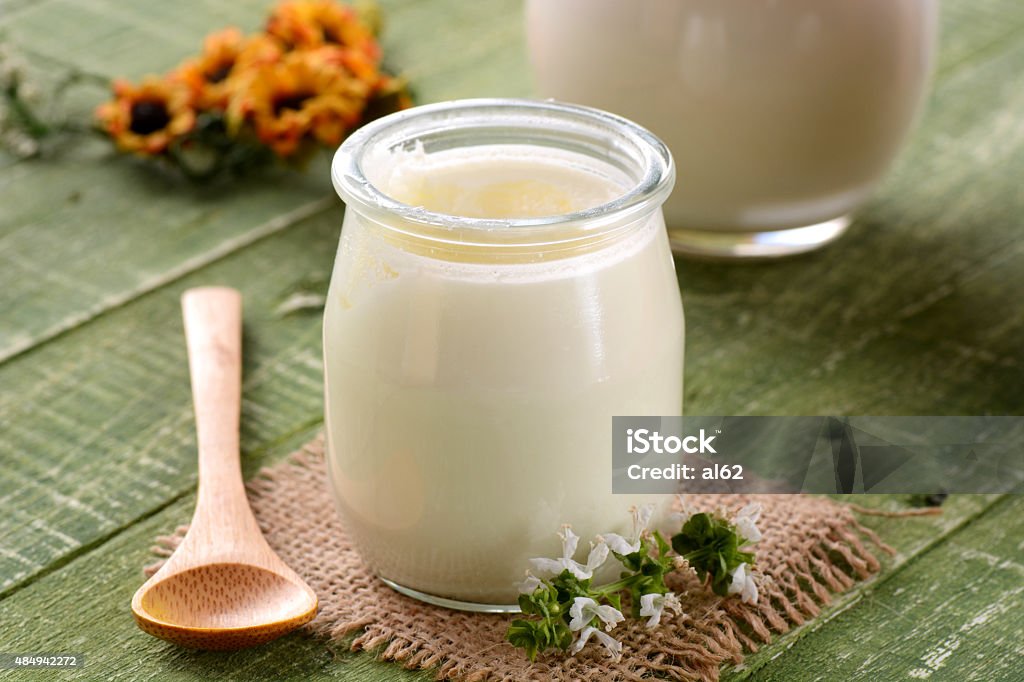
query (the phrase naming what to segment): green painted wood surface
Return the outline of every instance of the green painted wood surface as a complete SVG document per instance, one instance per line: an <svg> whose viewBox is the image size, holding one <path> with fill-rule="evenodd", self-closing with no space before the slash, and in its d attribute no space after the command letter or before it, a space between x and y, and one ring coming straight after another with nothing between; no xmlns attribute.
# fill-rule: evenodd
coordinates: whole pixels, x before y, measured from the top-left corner
<svg viewBox="0 0 1024 682"><path fill-rule="evenodd" d="M0 405L6 426L0 449L7 473L0 481L0 501L9 512L0 521L0 589L10 589L53 563L91 546L189 491L195 484L195 448L189 388L177 369L186 366L178 298L185 287L213 281L238 286L246 294L242 441L251 470L267 445L321 420L320 324L317 315L280 316L275 310L292 290L310 280L325 282L336 244L341 213L337 206L333 211L260 243L93 321L0 367L0 385L19 387L19 391L4 390ZM268 275L254 278L254 270ZM296 267L280 268L282 261Z"/></svg>
<svg viewBox="0 0 1024 682"><path fill-rule="evenodd" d="M321 167L304 176L283 174L244 186L193 188L112 153L100 140L82 140L51 161L0 161L0 598L0 650L61 650L87 653L86 678L431 679L296 635L261 650L225 655L188 653L144 636L131 623L127 605L153 535L188 519L194 497L194 440L177 297L187 285L216 282L237 285L246 295L246 357L243 418L245 470L274 461L315 431L321 418L318 315L280 316L275 309L294 289L323 289L342 217ZM1014 0L953 1L944 3L943 42L934 94L912 143L840 246L786 263L737 267L679 263L688 320L686 408L693 413L1020 414L1024 405L1024 242L1024 190L1024 6ZM762 649L726 679L816 680L834 665L837 679L901 679L913 674L951 680L1023 678L1020 605L1021 501L964 496L951 499L942 518L869 521L900 551L881 578L839 599L826 616ZM68 63L102 76L163 71L196 47L205 31L230 23L254 29L269 2L191 2L187 13L167 3L102 0L42 0L0 4L0 32L48 63ZM529 93L519 1L394 0L386 3L388 60L411 76L421 100ZM84 117L100 95L84 92L75 102ZM901 509L900 498L871 498L869 504Z"/></svg>
<svg viewBox="0 0 1024 682"><path fill-rule="evenodd" d="M856 604L811 627L811 632L786 643L783 655L759 669L757 660L749 661L750 678L767 682L788 682L827 672L826 680L893 680L924 679L969 681L1020 680L1024 653L1024 540L1020 532L1024 508L1024 495L1011 495L1002 499L984 515L949 536L942 544L924 553L902 571L882 578L862 591Z"/></svg>

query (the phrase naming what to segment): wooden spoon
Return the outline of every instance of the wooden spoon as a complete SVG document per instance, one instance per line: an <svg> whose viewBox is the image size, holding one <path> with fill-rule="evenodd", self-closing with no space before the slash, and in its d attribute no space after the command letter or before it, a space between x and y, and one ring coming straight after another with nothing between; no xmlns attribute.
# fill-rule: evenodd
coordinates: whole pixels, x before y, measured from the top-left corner
<svg viewBox="0 0 1024 682"><path fill-rule="evenodd" d="M197 503L191 525L180 546L155 575L139 588L132 600L132 610L138 626L147 633L187 647L216 650L236 649L267 642L313 619L317 609L317 597L310 587L274 553L266 542L248 504L240 470L239 441L241 354L241 296L235 289L212 287L187 290L182 299L197 430L199 459L199 487Z"/></svg>

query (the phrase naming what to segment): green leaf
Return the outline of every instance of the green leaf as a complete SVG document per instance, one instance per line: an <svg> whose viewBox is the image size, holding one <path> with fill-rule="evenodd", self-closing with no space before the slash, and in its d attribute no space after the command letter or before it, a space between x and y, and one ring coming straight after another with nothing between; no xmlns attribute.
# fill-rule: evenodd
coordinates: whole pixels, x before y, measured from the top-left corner
<svg viewBox="0 0 1024 682"><path fill-rule="evenodd" d="M538 652L541 648L537 639L537 628L535 623L521 619L516 619L511 622L506 634L506 639L515 647L524 649L527 655L531 661L535 660Z"/></svg>
<svg viewBox="0 0 1024 682"><path fill-rule="evenodd" d="M671 549L670 545L657 529L653 534L659 556L663 559L666 559L668 554Z"/></svg>

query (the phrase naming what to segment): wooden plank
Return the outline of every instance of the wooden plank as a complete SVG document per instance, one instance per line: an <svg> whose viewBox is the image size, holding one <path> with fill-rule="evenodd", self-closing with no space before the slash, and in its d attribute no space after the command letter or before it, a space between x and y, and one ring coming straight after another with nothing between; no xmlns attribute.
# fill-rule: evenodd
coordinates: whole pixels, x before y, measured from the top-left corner
<svg viewBox="0 0 1024 682"><path fill-rule="evenodd" d="M131 78L165 71L199 48L204 34L223 26L236 25L245 30L257 30L269 3L258 0L238 0L228 3L211 0L191 0L185 12L180 6L166 3L125 3L114 0L44 0L35 2L16 12L0 15L0 26L14 43L48 56L62 59L84 71L111 77L121 75Z"/></svg>
<svg viewBox="0 0 1024 682"><path fill-rule="evenodd" d="M412 673L395 664L377 662L369 654L348 652L345 646L326 647L323 642L297 634L268 646L229 654L190 652L142 634L134 625L127 607L131 596L143 580L139 567L149 559L147 549L155 535L166 531L188 517L195 499L189 495L128 529L94 551L80 557L53 574L42 577L2 602L5 628L0 631L0 649L7 651L62 651L86 653L88 678L113 680L214 678L247 680L257 678L316 680L336 679L373 681L434 679L430 672ZM954 519L977 513L988 501L965 496L951 501L947 517L884 522L892 526L888 536L904 534L909 538L934 538L935 531L950 526ZM270 459L280 457L288 448L309 436L303 432L267 452ZM75 595L76 608L68 608L68 599ZM785 678L793 680L810 679L805 676ZM806 670L817 671L821 666L811 666Z"/></svg>
<svg viewBox="0 0 1024 682"><path fill-rule="evenodd" d="M0 360L12 357L223 256L291 226L299 219L341 206L328 192L323 172L311 178L284 174L229 189L186 186L129 160L114 157L105 142L89 140L56 165L18 164L7 170L0 190L5 212L0 222L0 308L5 309L5 323L0 329Z"/></svg>
<svg viewBox="0 0 1024 682"><path fill-rule="evenodd" d="M151 559L148 551L152 538L188 518L194 505L194 496L190 494L133 526L94 551L77 558L54 574L47 575L3 601L3 625L0 629L0 652L64 652L85 654L84 679L102 679L110 681L215 679L222 680L283 679L333 679L390 682L434 679L429 673L412 673L397 665L380 662L365 654L353 654L344 646L327 646L321 641L302 634L293 634L268 645L233 653L189 651L146 635L136 628L129 609L132 594L144 580L140 567ZM268 452L268 458L278 458L313 435L311 431L298 433ZM24 674L0 669L0 679L24 679Z"/></svg>
<svg viewBox="0 0 1024 682"><path fill-rule="evenodd" d="M1011 494L976 521L917 558L904 569L874 583L855 605L822 621L806 636L794 639L783 649L775 649L771 656L749 661L745 672L731 679L755 679L761 682L815 680L827 669L828 678L850 681L913 679L949 680L957 682L1024 679L1024 567L1020 531L1024 508L1024 497Z"/></svg>
<svg viewBox="0 0 1024 682"><path fill-rule="evenodd" d="M390 2L381 2L385 19L384 48L387 60L409 78L419 101L426 102L472 97L522 97L530 95L530 80L524 43L522 8L519 0L493 0L462 2L413 2L398 6Z"/></svg>
<svg viewBox="0 0 1024 682"><path fill-rule="evenodd" d="M862 516L861 521L876 532L898 551L895 556L879 554L884 570L873 580L858 585L849 592L836 596L818 618L781 636L775 637L772 643L747 656L743 664L737 667L727 667L723 673L723 682L735 682L748 679L759 679L756 673L763 668L772 666L775 659L797 645L798 641L812 633L821 633L821 637L837 637L850 636L850 632L834 623L840 614L856 606L860 608L874 608L878 605L860 604L882 584L945 542L949 537L964 530L988 513L1004 496L995 495L953 495L946 500L941 515L908 519ZM907 497L898 495L835 496L865 507L893 512L907 509ZM812 670L821 670L819 665Z"/></svg>
<svg viewBox="0 0 1024 682"><path fill-rule="evenodd" d="M246 335L242 440L249 472L264 460L260 453L277 440L322 420L321 333L319 314L282 316L274 311L293 289L312 278L322 290L331 266L341 220L340 208L263 242L98 319L74 333L0 367L0 432L0 458L5 464L0 483L0 507L8 511L0 519L0 590L8 590L59 560L76 555L187 492L195 483L194 437L178 296L185 287L205 283L235 284L245 294Z"/></svg>
<svg viewBox="0 0 1024 682"><path fill-rule="evenodd" d="M0 18L8 18L14 15L15 12L30 6L35 0L0 0Z"/></svg>
<svg viewBox="0 0 1024 682"><path fill-rule="evenodd" d="M89 138L78 140L53 159L10 164L0 178L0 309L11 311L0 330L0 362L246 245L292 225L297 219L323 211L333 203L325 155L304 174L280 172L258 180L197 187L145 164L115 154L105 141ZM2 18L0 25L14 43L95 74L136 76L167 69L196 49L206 31L232 22L254 30L267 10L263 2L227 3L204 1L184 12L162 3L118 3L107 0L49 0ZM519 23L492 19L509 16L515 4L502 0L468 4L451 1L434 5L394 2L387 15L392 30L385 49L403 69L407 63L423 101L476 94L526 94ZM72 115L86 122L104 93L96 91L76 96ZM459 35L468 36L460 50L449 49ZM517 74L516 78L501 77L502 71Z"/></svg>
<svg viewBox="0 0 1024 682"><path fill-rule="evenodd" d="M941 29L940 34L941 48L936 71L941 79L952 72L979 60L987 54L1000 50L1008 43L1019 40L1021 32L1024 28L1024 12L1019 5L1005 0L978 0L974 2L958 1L940 2Z"/></svg>
<svg viewBox="0 0 1024 682"><path fill-rule="evenodd" d="M237 185L194 186L156 168L115 154L106 141L88 137L76 140L54 158L22 162L5 169L0 180L0 308L7 310L0 334L0 360L6 359L245 245L292 225L297 219L332 207L330 184L320 165L308 176L285 172ZM237 23L254 29L265 9L262 2L192 3L188 12L161 3L88 2L38 2L1 18L0 28L14 44L96 74L136 76L168 69L200 46L203 34L215 26ZM93 89L76 93L69 115L89 122L93 107L108 95ZM54 69L50 61L36 62L37 70Z"/></svg>

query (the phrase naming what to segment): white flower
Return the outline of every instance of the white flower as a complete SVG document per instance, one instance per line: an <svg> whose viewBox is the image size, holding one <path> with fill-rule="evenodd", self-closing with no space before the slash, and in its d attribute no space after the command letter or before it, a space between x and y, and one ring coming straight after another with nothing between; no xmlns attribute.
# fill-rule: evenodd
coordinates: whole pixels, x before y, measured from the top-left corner
<svg viewBox="0 0 1024 682"><path fill-rule="evenodd" d="M739 594L743 603L753 604L757 602L758 598L758 591L757 586L750 571L746 563L742 563L732 574L732 581L727 594Z"/></svg>
<svg viewBox="0 0 1024 682"><path fill-rule="evenodd" d="M517 586L520 594L532 594L541 586L542 582L539 578L527 572L526 578L521 582Z"/></svg>
<svg viewBox="0 0 1024 682"><path fill-rule="evenodd" d="M649 524L654 511L654 505L634 506L630 508L633 518L633 531L629 540L617 534L611 533L598 537L608 545L611 550L621 555L628 555L639 551L641 544L640 539Z"/></svg>
<svg viewBox="0 0 1024 682"><path fill-rule="evenodd" d="M673 611L678 614L682 612L682 606L677 596L674 593L670 592L665 594L660 594L654 593L642 595L640 601L641 605L640 616L649 618L647 625L648 628L656 627L659 623L665 610Z"/></svg>
<svg viewBox="0 0 1024 682"><path fill-rule="evenodd" d="M601 605L589 597L575 597L569 612L572 619L569 624L570 631L578 631L587 627L594 617L599 618L604 625L605 630L610 631L620 622L624 621L624 616L620 611L609 605Z"/></svg>
<svg viewBox="0 0 1024 682"><path fill-rule="evenodd" d="M748 503L739 511L734 519L734 523L741 537L749 543L755 543L761 540L763 536L756 524L760 517L762 509L761 503Z"/></svg>
<svg viewBox="0 0 1024 682"><path fill-rule="evenodd" d="M698 511L687 503L683 494L677 494L677 500L680 511L674 512L669 515L669 522L670 526L669 535L673 535L678 532L687 521Z"/></svg>
<svg viewBox="0 0 1024 682"><path fill-rule="evenodd" d="M622 644L616 639L594 627L586 627L580 633L578 637L573 644L570 651L572 655L577 654L586 644L591 636L595 636L617 662L621 658Z"/></svg>
<svg viewBox="0 0 1024 682"><path fill-rule="evenodd" d="M608 547L602 542L592 546L585 565L581 564L573 559L580 538L572 532L571 527L565 524L558 536L562 539L563 553L560 559L536 558L530 559L529 563L534 573L541 577L554 577L559 575L565 570L569 570L572 575L582 580L591 578L594 571L604 563L608 555Z"/></svg>

